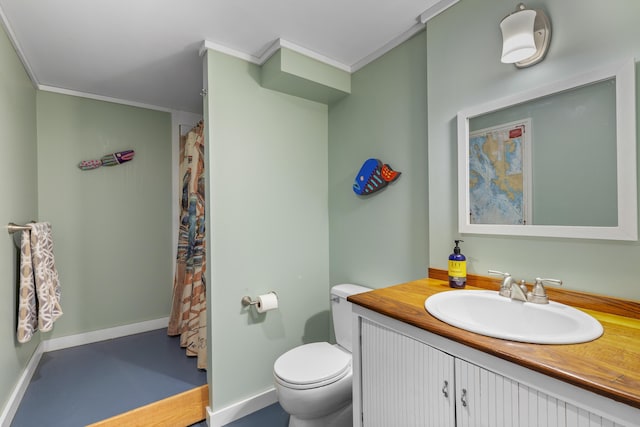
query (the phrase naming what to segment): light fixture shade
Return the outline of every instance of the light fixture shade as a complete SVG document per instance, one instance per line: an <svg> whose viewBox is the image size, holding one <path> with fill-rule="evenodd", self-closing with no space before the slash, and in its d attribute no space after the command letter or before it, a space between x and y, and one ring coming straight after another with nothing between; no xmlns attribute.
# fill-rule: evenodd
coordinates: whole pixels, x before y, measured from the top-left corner
<svg viewBox="0 0 640 427"><path fill-rule="evenodd" d="M534 37L534 26L536 15L536 10L527 9L518 11L508 16L501 21L500 26L503 38L503 46L501 62L506 63L514 63L519 62L532 56L536 53L536 47Z"/></svg>

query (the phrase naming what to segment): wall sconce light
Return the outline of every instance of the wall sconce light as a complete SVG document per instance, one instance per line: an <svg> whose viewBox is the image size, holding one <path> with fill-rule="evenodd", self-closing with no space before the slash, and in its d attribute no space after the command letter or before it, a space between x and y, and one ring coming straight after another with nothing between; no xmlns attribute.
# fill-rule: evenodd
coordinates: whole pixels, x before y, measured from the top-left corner
<svg viewBox="0 0 640 427"><path fill-rule="evenodd" d="M521 2L517 7L515 12L509 15L502 20L500 24L503 38L503 46L501 62L506 63L512 63L518 68L523 68L531 66L541 61L545 56L547 52L551 37L551 27L549 19L545 13L541 10L527 9Z"/></svg>

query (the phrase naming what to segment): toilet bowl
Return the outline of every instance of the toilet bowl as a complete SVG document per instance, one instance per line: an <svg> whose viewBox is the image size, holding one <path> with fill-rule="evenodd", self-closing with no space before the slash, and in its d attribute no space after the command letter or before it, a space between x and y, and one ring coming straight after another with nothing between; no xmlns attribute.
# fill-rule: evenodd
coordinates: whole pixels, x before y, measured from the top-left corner
<svg viewBox="0 0 640 427"><path fill-rule="evenodd" d="M334 286L331 291L332 313L337 344L333 345L326 342L319 342L302 345L286 352L277 359L274 365L274 379L276 392L281 406L290 416L289 427L352 427L352 377L351 334L351 304L345 300L350 295L369 291L370 289L356 285L346 284Z"/></svg>

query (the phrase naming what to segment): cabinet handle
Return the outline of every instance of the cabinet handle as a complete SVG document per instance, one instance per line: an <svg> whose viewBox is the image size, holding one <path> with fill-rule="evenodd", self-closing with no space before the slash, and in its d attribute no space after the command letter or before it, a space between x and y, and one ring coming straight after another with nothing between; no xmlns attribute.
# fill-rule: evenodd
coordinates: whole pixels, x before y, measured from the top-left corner
<svg viewBox="0 0 640 427"><path fill-rule="evenodd" d="M467 407L468 402L467 401L467 390L463 388L462 390L462 394L460 399L463 407Z"/></svg>
<svg viewBox="0 0 640 427"><path fill-rule="evenodd" d="M448 381L445 380L442 388L442 392L445 398L448 398L449 396L448 385Z"/></svg>

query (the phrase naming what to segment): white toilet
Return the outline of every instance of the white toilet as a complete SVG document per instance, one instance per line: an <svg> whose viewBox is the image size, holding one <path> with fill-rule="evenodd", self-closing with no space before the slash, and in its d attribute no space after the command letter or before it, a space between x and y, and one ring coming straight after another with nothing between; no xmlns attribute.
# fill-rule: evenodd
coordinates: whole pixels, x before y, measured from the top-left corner
<svg viewBox="0 0 640 427"><path fill-rule="evenodd" d="M289 427L352 427L352 327L351 304L346 300L348 296L370 291L371 289L351 284L335 285L331 290L331 305L334 328L337 344L333 345L326 342L309 343L295 348L283 354L275 361L274 368L275 387L280 404L285 411L290 414Z"/></svg>

